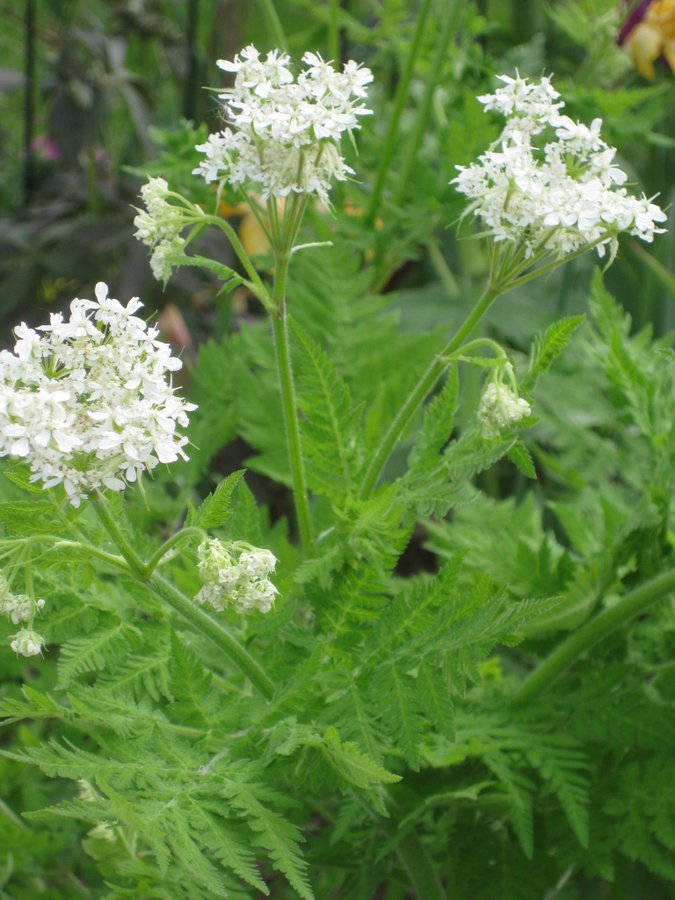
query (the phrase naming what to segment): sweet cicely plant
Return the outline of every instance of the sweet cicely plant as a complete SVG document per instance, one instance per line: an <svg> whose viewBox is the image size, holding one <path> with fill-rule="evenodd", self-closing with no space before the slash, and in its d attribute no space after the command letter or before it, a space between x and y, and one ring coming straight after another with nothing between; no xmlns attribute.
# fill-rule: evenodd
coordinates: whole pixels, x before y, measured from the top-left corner
<svg viewBox="0 0 675 900"><path fill-rule="evenodd" d="M490 544L477 564L475 542L462 543L462 510L483 504L474 476L506 455L530 478L536 473L521 432L536 422L538 382L581 324L582 316L565 319L535 338L529 370L497 341L475 332L497 298L591 250L613 257L622 231L650 242L666 216L650 199L632 196L596 119L589 128L568 117L550 79L501 78L502 87L479 100L507 120L498 141L452 180L480 224L492 260L486 288L455 333L414 353L410 371L392 372L376 358L383 345L403 361L412 347L362 292L363 280L341 248L312 240L299 244L306 210L329 216L331 185L356 176L339 143L363 121L371 72L351 61L339 72L312 52L296 76L286 53L249 48L218 66L235 79L220 95L226 126L196 148L202 157L193 174L213 187L210 207L193 201L156 176L143 187L135 234L150 248L153 273L166 284L177 266L203 266L230 287L244 285L271 321L248 326L216 356L223 369L206 396L240 422L243 436L261 451L260 469L292 493L293 523L262 515L240 471L229 474L206 499L179 498L179 513L154 522L136 496L162 487L162 469L199 452L184 432L197 409L171 383L181 363L139 315L140 301L118 302L98 283L94 301L74 299L68 319L54 313L47 327L17 327L14 351L3 351L0 447L12 485L33 492L32 502L12 499L15 523L2 518L0 608L18 629L8 644L38 667L61 647L57 684L2 704L5 717L59 719L65 731L56 740L4 754L77 783L77 791L44 813L87 822L86 843L114 897L374 896L390 878L394 897L497 896L488 871L496 859L535 854L535 813L549 811L553 888L573 854L593 853L589 800L591 766L581 741L562 727L565 706L537 714L539 697L593 646L672 590L675 578L667 567L629 590L612 562L573 565L570 554L532 518L520 555L537 561L539 581L513 558L495 573L499 547ZM223 195L246 204L267 239L273 261L271 281L220 211ZM440 561L435 572L401 577L401 558L418 524L425 524ZM459 432L455 423L462 362L487 372L480 399ZM209 227L225 234L238 261L237 270L188 250ZM495 649L546 633L544 661L496 655ZM350 333L343 347L321 341L335 294ZM620 322L598 279L594 293L599 322ZM466 862L447 856L448 835L467 835ZM344 270L344 284L310 268L317 257ZM470 864L484 840L483 886L476 888ZM561 640L556 630L571 615L573 631ZM667 391L662 385L650 393L655 410ZM603 586L613 592L612 603L598 609ZM592 597L583 605L574 592L588 584ZM600 359L597 335L584 364ZM615 354L628 336L615 324ZM650 452L661 454L666 439L653 439ZM481 527L494 538L489 515Z"/></svg>

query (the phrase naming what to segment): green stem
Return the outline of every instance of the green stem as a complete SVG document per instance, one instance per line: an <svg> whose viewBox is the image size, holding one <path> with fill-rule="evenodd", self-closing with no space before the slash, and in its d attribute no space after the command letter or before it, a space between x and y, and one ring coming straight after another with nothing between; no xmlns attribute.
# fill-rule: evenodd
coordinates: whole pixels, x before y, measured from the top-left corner
<svg viewBox="0 0 675 900"><path fill-rule="evenodd" d="M186 620L202 635L207 638L231 659L263 696L267 700L271 699L275 690L274 684L254 658L226 628L193 603L187 596L160 575L155 573L148 579L142 579L151 589L163 599L180 615Z"/></svg>
<svg viewBox="0 0 675 900"><path fill-rule="evenodd" d="M364 499L370 496L391 453L416 411L450 363L450 358L461 346L466 337L471 333L500 292L490 285L447 345L434 359L414 387L392 421L380 444L372 458L364 477L359 496Z"/></svg>
<svg viewBox="0 0 675 900"><path fill-rule="evenodd" d="M123 557L111 554L81 540L65 540L56 535L38 533L23 538L0 541L0 558L10 554L2 554L2 547L18 546L45 543L52 545L51 549L68 548L73 548L86 553L117 568L128 571L128 566Z"/></svg>
<svg viewBox="0 0 675 900"><path fill-rule="evenodd" d="M380 158L380 160L366 217L368 221L373 222L378 214L385 182L394 152L399 140L399 125L407 98L413 74L414 68L431 5L431 0L423 0L413 37L403 72L399 81L394 101L394 108Z"/></svg>
<svg viewBox="0 0 675 900"><path fill-rule="evenodd" d="M270 306L269 294L233 227L223 219L214 215L204 215L204 221L212 223L221 229L227 236L235 253L239 259L252 282L257 290L257 296L265 306Z"/></svg>
<svg viewBox="0 0 675 900"><path fill-rule="evenodd" d="M278 253L274 279L273 296L276 310L271 314L276 354L277 371L282 402L283 416L292 481L292 485L296 515L301 544L306 551L311 551L313 543L309 505L302 454L299 423L290 352L285 294L286 277L289 259Z"/></svg>
<svg viewBox="0 0 675 900"><path fill-rule="evenodd" d="M223 653L227 655L268 701L275 691L273 683L258 663L229 631L192 602L186 595L157 573L151 573L149 566L137 555L111 513L104 495L99 491L91 499L95 510L105 529L116 544L132 572L140 582L148 586L203 635L214 643Z"/></svg>
<svg viewBox="0 0 675 900"><path fill-rule="evenodd" d="M195 527L186 527L169 538L157 549L147 561L146 566L148 574L152 573L166 554L177 545L193 537L199 537L201 541L205 537L205 533L201 528Z"/></svg>
<svg viewBox="0 0 675 900"><path fill-rule="evenodd" d="M447 896L436 875L434 862L413 830L396 846L396 853L407 875L414 890L415 896L423 900L447 900Z"/></svg>
<svg viewBox="0 0 675 900"><path fill-rule="evenodd" d="M148 573L147 566L134 550L126 536L120 528L110 510L104 496L99 490L96 494L91 496L91 501L95 511L104 527L117 546L132 572L142 580L146 580Z"/></svg>
<svg viewBox="0 0 675 900"><path fill-rule="evenodd" d="M275 6L273 0L260 0L261 5L264 17L266 18L268 27L279 49L282 50L287 50L287 43L281 22Z"/></svg>
<svg viewBox="0 0 675 900"><path fill-rule="evenodd" d="M469 358L466 356L478 347L486 346L494 351L498 359L508 360L507 355L503 349L497 342L485 337L481 337L473 340L459 348L453 355L452 359L465 361Z"/></svg>
<svg viewBox="0 0 675 900"><path fill-rule="evenodd" d="M393 194L393 202L395 206L401 203L410 187L410 180L417 160L417 156L421 145L428 135L428 125L431 114L434 95L437 85L442 77L448 54L448 46L457 29L457 24L465 4L456 0L451 0L449 7L443 10L444 24L439 37L434 56L427 78L423 97L413 124L400 171L397 172L397 186Z"/></svg>
<svg viewBox="0 0 675 900"><path fill-rule="evenodd" d="M329 25L328 46L329 58L333 61L336 66L340 66L340 47L339 22L340 0L330 0L329 13Z"/></svg>
<svg viewBox="0 0 675 900"><path fill-rule="evenodd" d="M582 655L588 651L592 646L614 630L645 610L651 605L675 590L675 569L671 569L647 582L629 593L613 606L602 611L562 642L526 679L514 696L513 702L518 705L527 703L549 688L554 681Z"/></svg>

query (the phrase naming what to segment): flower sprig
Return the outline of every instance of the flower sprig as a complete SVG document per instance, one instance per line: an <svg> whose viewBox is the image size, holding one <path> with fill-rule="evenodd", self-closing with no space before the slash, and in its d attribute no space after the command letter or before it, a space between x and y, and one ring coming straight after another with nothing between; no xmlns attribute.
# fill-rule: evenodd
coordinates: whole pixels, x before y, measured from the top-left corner
<svg viewBox="0 0 675 900"><path fill-rule="evenodd" d="M498 141L471 166L457 166L459 173L451 183L473 201L468 211L480 219L495 243L508 242L517 245L524 259L533 262L549 254L559 260L593 246L602 257L608 244L615 251L617 234L625 232L649 242L664 229L657 226L666 220L666 214L648 197L631 195L624 186L628 175L615 163L616 149L605 143L600 134L602 120L596 117L589 127L560 113L564 105L548 77L534 83L524 78L501 75L503 86L494 93L478 97L486 111L496 111L507 119Z"/></svg>
<svg viewBox="0 0 675 900"><path fill-rule="evenodd" d="M203 176L207 182L226 180L233 185L252 185L266 198L286 196L291 193L315 194L326 203L332 179L343 180L354 173L341 155L339 146L342 135L360 127L359 117L372 113L362 101L373 76L369 69L351 61L345 64L342 72L336 71L316 53L308 52L301 58L306 68L294 79L288 55L272 49L263 60L256 47L249 45L231 61L219 60L217 64L222 69L235 75L234 86L219 94L229 125L196 148L206 156L194 172Z"/></svg>
<svg viewBox="0 0 675 900"><path fill-rule="evenodd" d="M204 540L198 547L198 567L203 586L195 597L195 603L207 605L220 612L230 605L240 614L255 608L264 613L271 610L277 590L269 578L276 566L276 558L269 550L257 548L244 542L233 542L226 545L214 538Z"/></svg>
<svg viewBox="0 0 675 900"><path fill-rule="evenodd" d="M23 324L17 327L14 351L0 351L0 455L22 460L31 468L30 480L50 489L62 484L71 505L78 506L86 496L101 488L120 491L156 466L187 457L184 449L189 440L177 428L188 424L187 413L197 407L177 396L169 375L182 367L181 361L172 355L169 345L158 340L158 331L136 315L143 303L133 297L125 306L108 295L108 287L100 281L95 287L96 300L76 299L72 301L68 320L60 313L52 313L50 323L35 330Z"/></svg>

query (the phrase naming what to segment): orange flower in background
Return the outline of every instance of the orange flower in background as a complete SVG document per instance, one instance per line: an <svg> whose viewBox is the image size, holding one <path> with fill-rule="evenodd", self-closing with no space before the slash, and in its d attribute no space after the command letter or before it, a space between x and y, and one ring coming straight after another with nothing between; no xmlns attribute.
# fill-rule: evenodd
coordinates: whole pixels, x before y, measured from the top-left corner
<svg viewBox="0 0 675 900"><path fill-rule="evenodd" d="M630 53L640 74L651 81L655 80L656 74L654 64L660 58L664 58L671 70L675 72L675 0L651 0L651 2L638 4L622 29L619 41Z"/></svg>

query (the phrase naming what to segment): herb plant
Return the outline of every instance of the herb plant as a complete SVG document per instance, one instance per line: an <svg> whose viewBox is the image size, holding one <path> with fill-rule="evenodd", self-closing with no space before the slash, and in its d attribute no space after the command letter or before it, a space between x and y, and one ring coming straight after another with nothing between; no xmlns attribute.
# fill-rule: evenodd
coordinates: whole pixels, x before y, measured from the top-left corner
<svg viewBox="0 0 675 900"><path fill-rule="evenodd" d="M26 682L0 699L6 724L32 722L2 754L0 781L9 786L2 819L5 896L199 897L500 898L673 896L675 796L672 785L673 540L670 522L673 372L669 344L632 325L595 272L588 314L561 317L516 347L481 329L488 312L534 281L545 287L572 259L587 253L613 261L622 231L650 242L667 218L653 200L633 194L597 119L588 127L567 116L551 80L504 76L497 91L479 98L488 113L505 117L504 130L476 161L447 173L477 221L489 263L486 284L455 329L407 332L377 290L388 248L360 254L344 217L332 218L331 188L358 174L359 159L341 140L368 126L371 70L350 60L340 71L310 52L299 75L281 50L262 55L252 45L219 66L235 78L221 95L226 127L198 143L192 174L175 187L158 172L143 186L135 226L161 282L182 266L204 268L228 291L242 289L260 305L260 315L201 350L187 398L169 380L182 364L139 315L140 301L114 301L104 285L41 328L17 327L14 351L1 351L0 449L6 458L2 504L0 607L11 666ZM215 454L237 437L245 441L252 458L199 496ZM264 237L265 252L253 256L225 213L243 205ZM39 842L27 849L30 834L70 836L58 866L43 866L38 893ZM225 236L234 254L232 264L201 252L210 228ZM49 776L31 795L23 779L29 765ZM508 497L490 490L490 474L516 485ZM88 856L69 859L77 833Z"/></svg>

